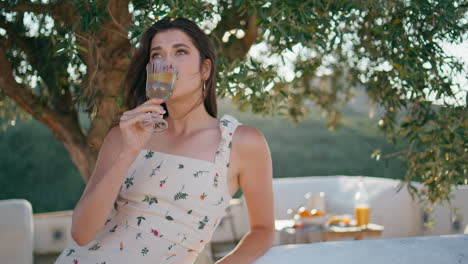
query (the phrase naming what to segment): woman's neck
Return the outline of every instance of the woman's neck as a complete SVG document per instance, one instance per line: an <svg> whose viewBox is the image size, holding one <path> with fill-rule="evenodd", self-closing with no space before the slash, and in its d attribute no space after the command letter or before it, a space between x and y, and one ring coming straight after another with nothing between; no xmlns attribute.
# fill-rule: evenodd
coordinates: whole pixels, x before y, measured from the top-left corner
<svg viewBox="0 0 468 264"><path fill-rule="evenodd" d="M169 125L168 129L166 132L172 135L182 136L190 134L195 131L213 126L218 121L208 114L201 99L198 98L189 102L185 101L187 100L175 101L176 102L169 100L166 105L169 115L166 119Z"/></svg>

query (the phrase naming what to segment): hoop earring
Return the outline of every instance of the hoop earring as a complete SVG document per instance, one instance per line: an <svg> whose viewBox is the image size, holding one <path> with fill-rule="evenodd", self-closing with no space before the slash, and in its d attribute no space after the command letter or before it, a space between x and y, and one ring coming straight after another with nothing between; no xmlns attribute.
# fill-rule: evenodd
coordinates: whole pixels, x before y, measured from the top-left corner
<svg viewBox="0 0 468 264"><path fill-rule="evenodd" d="M206 95L206 82L203 82L203 92L202 90L203 94L204 99Z"/></svg>

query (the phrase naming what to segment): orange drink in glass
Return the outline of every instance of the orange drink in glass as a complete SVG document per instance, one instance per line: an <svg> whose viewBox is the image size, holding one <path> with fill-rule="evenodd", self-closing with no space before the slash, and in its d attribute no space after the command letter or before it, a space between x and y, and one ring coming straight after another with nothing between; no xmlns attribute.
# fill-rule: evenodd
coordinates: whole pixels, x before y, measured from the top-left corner
<svg viewBox="0 0 468 264"><path fill-rule="evenodd" d="M368 206L356 206L355 208L355 212L357 224L359 226L368 225L369 223L369 212L370 210Z"/></svg>

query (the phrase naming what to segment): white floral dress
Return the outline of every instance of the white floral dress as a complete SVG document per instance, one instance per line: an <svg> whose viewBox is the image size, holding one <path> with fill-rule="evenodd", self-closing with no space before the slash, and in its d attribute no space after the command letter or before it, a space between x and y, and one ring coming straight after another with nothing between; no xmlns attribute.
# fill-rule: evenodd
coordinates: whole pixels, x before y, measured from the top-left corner
<svg viewBox="0 0 468 264"><path fill-rule="evenodd" d="M233 117L229 115L224 115L219 122L222 138L217 148L215 162L211 162L193 158L143 149L132 164L122 185L118 197L106 222L93 241L83 246L79 246L73 241L61 254L55 263L85 264L144 263L193 263L205 245L211 238L214 231L223 216L231 198L227 183L227 175L232 137L236 128L240 123Z"/></svg>

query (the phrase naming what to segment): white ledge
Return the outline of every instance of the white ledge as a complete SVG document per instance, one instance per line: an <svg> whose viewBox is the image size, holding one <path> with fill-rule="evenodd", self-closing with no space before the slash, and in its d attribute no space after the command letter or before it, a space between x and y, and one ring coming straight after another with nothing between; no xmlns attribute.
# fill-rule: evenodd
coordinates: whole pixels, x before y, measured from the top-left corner
<svg viewBox="0 0 468 264"><path fill-rule="evenodd" d="M372 240L348 241L337 241L307 244L289 245L277 246L272 248L263 256L256 261L255 264L314 263L340 264L347 263L374 264L374 263L385 264L402 264L413 263L436 264L448 263L461 264L468 264L468 235L447 235L443 236L412 237L403 238Z"/></svg>

